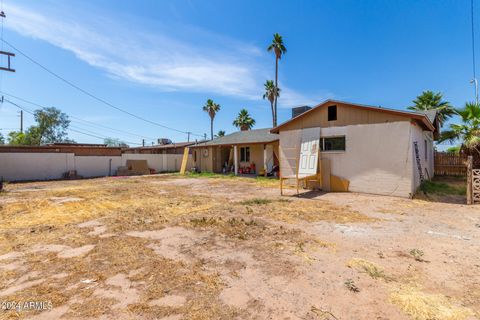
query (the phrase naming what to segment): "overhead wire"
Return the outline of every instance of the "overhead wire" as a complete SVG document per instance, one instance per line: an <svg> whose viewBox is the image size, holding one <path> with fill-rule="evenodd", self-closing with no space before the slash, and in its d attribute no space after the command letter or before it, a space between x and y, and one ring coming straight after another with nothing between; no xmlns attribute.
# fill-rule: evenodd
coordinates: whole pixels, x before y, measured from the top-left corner
<svg viewBox="0 0 480 320"><path fill-rule="evenodd" d="M156 138L145 136L139 134L133 133L127 131L114 128L93 122L94 121L89 121L75 116L69 115L69 118L75 119L78 121L84 122L89 124L92 126L96 126L121 133L146 139L151 140L156 140ZM11 94L0 90L0 93L4 95L21 101L37 107L44 108L46 108L46 106L40 104Z"/></svg>
<svg viewBox="0 0 480 320"><path fill-rule="evenodd" d="M76 126L72 126L76 129L67 128L67 130L82 134L100 139L104 140L109 138L111 137L103 136L96 132L94 132L84 128L80 128ZM33 111L7 99L4 99L4 101L13 105L17 107L27 113L33 115L35 115L34 111ZM135 142L127 141L123 141L126 143L130 145L141 145L143 144Z"/></svg>
<svg viewBox="0 0 480 320"><path fill-rule="evenodd" d="M43 65L9 42L2 38L1 41L9 46L14 50L27 59L48 73L53 76L75 89L79 91L97 101L109 107L117 110L123 113L133 117L137 119L169 130L174 131L179 133L188 134L188 132L164 125L135 114L117 106L93 94L77 85L61 76ZM202 137L205 136L200 134L194 133L189 133L192 135Z"/></svg>

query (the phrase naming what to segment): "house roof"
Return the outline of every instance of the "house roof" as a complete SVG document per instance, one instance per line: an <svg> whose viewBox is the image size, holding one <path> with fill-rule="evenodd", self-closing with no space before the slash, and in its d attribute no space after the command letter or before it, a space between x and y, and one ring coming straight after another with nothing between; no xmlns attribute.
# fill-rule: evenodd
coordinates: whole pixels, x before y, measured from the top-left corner
<svg viewBox="0 0 480 320"><path fill-rule="evenodd" d="M151 149L158 150L156 149L162 150L176 148L181 148L195 144L195 142L177 142L179 143L175 143L160 145L147 146L133 147L126 148L123 150L153 150Z"/></svg>
<svg viewBox="0 0 480 320"><path fill-rule="evenodd" d="M437 110L427 110L423 112L422 113L426 115L430 122L433 124L435 123L435 119L438 113Z"/></svg>
<svg viewBox="0 0 480 320"><path fill-rule="evenodd" d="M329 99L315 106L311 109L291 119L284 122L276 127L271 129L270 133L278 133L281 128L290 123L308 115L310 113L317 109L333 103L341 104L346 105L352 107L359 108L398 115L408 117L419 121L423 123L426 127L432 131L436 131L432 121L430 119L431 116L436 117L433 113L428 112L428 115L425 113L414 112L399 110L367 105L360 104L330 99Z"/></svg>
<svg viewBox="0 0 480 320"><path fill-rule="evenodd" d="M245 144L266 143L273 142L279 140L279 135L270 133L271 128L265 128L263 129L257 129L244 131L240 131L221 137L215 139L204 143L199 143L193 147L208 146L232 145L239 144Z"/></svg>

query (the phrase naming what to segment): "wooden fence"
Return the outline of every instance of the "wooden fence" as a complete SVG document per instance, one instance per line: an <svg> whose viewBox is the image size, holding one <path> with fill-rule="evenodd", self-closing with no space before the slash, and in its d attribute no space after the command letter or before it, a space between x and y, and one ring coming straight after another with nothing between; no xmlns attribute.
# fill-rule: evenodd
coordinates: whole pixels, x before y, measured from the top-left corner
<svg viewBox="0 0 480 320"><path fill-rule="evenodd" d="M462 154L455 153L441 152L435 152L434 157L434 171L435 175L461 176L466 176L467 172L466 166L467 156Z"/></svg>

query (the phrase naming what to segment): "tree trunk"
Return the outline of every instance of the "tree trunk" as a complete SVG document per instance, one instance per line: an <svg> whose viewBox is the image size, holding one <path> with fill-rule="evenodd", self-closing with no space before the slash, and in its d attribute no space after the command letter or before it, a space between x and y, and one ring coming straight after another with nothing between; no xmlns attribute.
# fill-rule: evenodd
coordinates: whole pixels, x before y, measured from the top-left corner
<svg viewBox="0 0 480 320"><path fill-rule="evenodd" d="M211 118L211 140L213 140L213 118Z"/></svg>
<svg viewBox="0 0 480 320"><path fill-rule="evenodd" d="M275 76L275 99L274 110L274 114L273 127L276 127L277 125L277 109L278 91L278 55L276 55L276 59Z"/></svg>
<svg viewBox="0 0 480 320"><path fill-rule="evenodd" d="M271 106L272 118L272 123L273 127L277 126L275 124L275 120L274 105L274 101L272 101L270 102Z"/></svg>

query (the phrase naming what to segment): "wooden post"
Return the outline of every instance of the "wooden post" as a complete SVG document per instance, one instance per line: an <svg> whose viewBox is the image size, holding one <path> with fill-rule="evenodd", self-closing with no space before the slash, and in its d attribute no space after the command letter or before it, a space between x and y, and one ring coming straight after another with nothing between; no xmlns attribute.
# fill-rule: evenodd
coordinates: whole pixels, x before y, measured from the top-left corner
<svg viewBox="0 0 480 320"><path fill-rule="evenodd" d="M472 156L468 156L466 163L467 177L467 186L466 190L467 200L467 205L472 205L473 203L473 181L472 172L473 162L473 158Z"/></svg>
<svg viewBox="0 0 480 320"><path fill-rule="evenodd" d="M267 169L268 171L267 164L267 148L265 144L263 146L263 160L264 174L265 178L267 175Z"/></svg>
<svg viewBox="0 0 480 320"><path fill-rule="evenodd" d="M237 145L234 145L234 171L235 175L238 175L238 149Z"/></svg>

